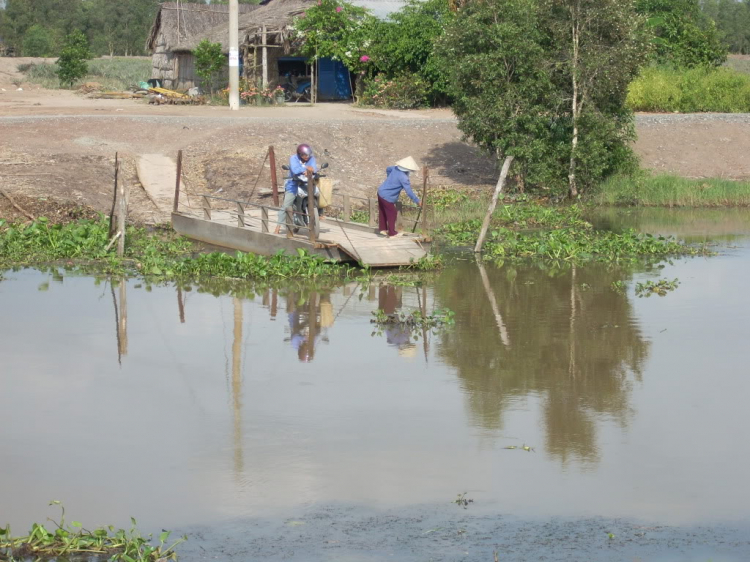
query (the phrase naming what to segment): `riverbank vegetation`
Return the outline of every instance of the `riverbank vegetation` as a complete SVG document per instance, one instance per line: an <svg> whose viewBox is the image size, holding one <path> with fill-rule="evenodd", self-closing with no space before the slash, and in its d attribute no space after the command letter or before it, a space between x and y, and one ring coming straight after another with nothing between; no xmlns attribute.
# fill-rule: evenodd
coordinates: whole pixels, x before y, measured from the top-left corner
<svg viewBox="0 0 750 562"><path fill-rule="evenodd" d="M595 229L583 216L583 208L578 205L554 207L531 203L522 205L500 205L493 216L484 250L485 259L514 261L525 259L539 259L582 263L591 261L614 262L647 260L678 255L697 255L706 253L705 247L688 245L671 238L641 233L631 229L616 231ZM472 247L476 241L482 224L479 218L443 226L437 232L438 239L448 246Z"/></svg>
<svg viewBox="0 0 750 562"><path fill-rule="evenodd" d="M91 531L84 528L80 522L74 521L66 524L64 507L56 500L49 505L60 505L62 513L59 521L50 519L54 527L49 527L34 522L28 535L14 537L9 526L0 529L0 560L18 560L79 559L105 558L113 562L161 562L169 560L177 560L176 546L185 541L188 537L183 537L168 544L170 532L164 530L158 537L159 545L152 545L152 535L144 536L136 528L136 520L131 518L132 526L129 530L117 529L112 526L98 528Z"/></svg>
<svg viewBox="0 0 750 562"><path fill-rule="evenodd" d="M148 231L144 228L128 226L125 256L121 259L116 257L112 249L107 250L109 226L108 221L103 218L97 221L83 220L66 224L51 225L44 218L26 225L12 225L0 220L0 267L30 266L59 262L72 262L114 274L131 274L154 278L175 279L197 279L214 276L246 279L347 277L355 271L349 266L331 263L302 251L293 256L278 254L270 257L242 253L230 254L218 252L203 253L185 238L176 235L171 229Z"/></svg>
<svg viewBox="0 0 750 562"><path fill-rule="evenodd" d="M630 206L697 207L731 207L750 206L750 182L745 182L710 178L704 179L690 179L667 175L653 175L643 172L635 175L617 175L610 178L602 184L591 200L598 205Z"/></svg>

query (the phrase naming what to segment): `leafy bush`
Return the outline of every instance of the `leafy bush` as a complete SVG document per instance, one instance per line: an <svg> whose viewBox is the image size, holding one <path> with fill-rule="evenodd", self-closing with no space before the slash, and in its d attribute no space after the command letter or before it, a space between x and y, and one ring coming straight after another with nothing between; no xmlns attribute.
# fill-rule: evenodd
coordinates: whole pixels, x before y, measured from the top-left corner
<svg viewBox="0 0 750 562"><path fill-rule="evenodd" d="M204 38L198 45L194 51L196 72L201 79L201 85L205 88L207 87L213 93L216 79L219 72L223 69L226 62L220 43L212 43Z"/></svg>
<svg viewBox="0 0 750 562"><path fill-rule="evenodd" d="M86 61L91 58L88 41L85 35L81 32L77 30L66 37L65 43L57 62L58 69L57 72L61 85L65 85L72 86L75 81L86 76L88 69Z"/></svg>
<svg viewBox="0 0 750 562"><path fill-rule="evenodd" d="M428 101L432 104L443 104L449 101L447 69L435 58L434 42L443 35L447 23L453 20L455 16L446 0L408 0L400 10L390 14L388 20L380 22L375 31L371 48L369 52L377 69L390 77L406 72L420 76L426 84Z"/></svg>
<svg viewBox="0 0 750 562"><path fill-rule="evenodd" d="M678 69L659 67L648 67L643 70L638 78L630 84L627 100L628 107L636 111L677 112L712 112L741 113L750 111L750 76L725 67L719 68L698 67L690 69Z"/></svg>
<svg viewBox="0 0 750 562"><path fill-rule="evenodd" d="M361 99L361 104L394 109L412 109L424 107L427 101L427 85L424 79L415 74L402 74L390 79L381 74L367 83Z"/></svg>
<svg viewBox="0 0 750 562"><path fill-rule="evenodd" d="M30 27L25 33L23 41L23 55L30 57L48 57L53 56L54 42L51 34L49 30L43 26L38 24Z"/></svg>

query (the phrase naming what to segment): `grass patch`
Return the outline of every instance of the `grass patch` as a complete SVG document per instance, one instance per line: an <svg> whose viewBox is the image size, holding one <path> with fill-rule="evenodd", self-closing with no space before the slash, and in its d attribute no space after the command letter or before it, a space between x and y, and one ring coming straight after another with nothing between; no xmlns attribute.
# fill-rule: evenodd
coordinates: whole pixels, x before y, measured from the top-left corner
<svg viewBox="0 0 750 562"><path fill-rule="evenodd" d="M675 69L659 67L646 67L630 85L626 102L627 106L634 111L655 112L675 112L684 113L707 112L740 113L750 111L750 75L727 67L711 68Z"/></svg>
<svg viewBox="0 0 750 562"><path fill-rule="evenodd" d="M750 205L750 183L737 181L717 179L689 179L668 175L653 175L643 173L633 176L619 175L609 178L601 187L593 199L596 204L603 205L652 206L675 207L703 207L746 206Z"/></svg>
<svg viewBox="0 0 750 562"><path fill-rule="evenodd" d="M120 91L135 87L139 82L149 80L151 73L151 60L147 58L123 57L103 58L88 61L88 74L82 79L73 85L73 90L85 82L96 82L102 85L105 90ZM23 72L29 82L39 85L47 89L60 89L61 87L57 72L57 64L42 63L40 64L27 64L19 66L19 71Z"/></svg>
<svg viewBox="0 0 750 562"><path fill-rule="evenodd" d="M686 245L670 238L639 233L632 229L619 232L596 229L582 218L582 209L577 205L558 207L529 203L500 206L494 214L484 247L485 258L497 261L527 259L531 258L581 263L590 261L616 262L641 260L645 258L661 258L678 255L694 255L706 253L703 248ZM446 244L456 246L474 246L482 223L479 219L446 225L438 230L438 235Z"/></svg>
<svg viewBox="0 0 750 562"><path fill-rule="evenodd" d="M206 253L195 252L192 243L170 231L151 233L142 228L128 227L125 259L116 258L112 249L105 251L108 241L108 222L105 218L98 221L83 220L63 225L52 225L44 218L28 225L9 225L0 219L0 267L25 266L37 266L62 261L74 260L91 270L114 274L136 274L151 279L169 279L198 280L209 277L218 277L242 279L312 279L353 276L357 270L349 266L329 262L301 250L295 255L278 254L269 257L238 252L232 255L220 252Z"/></svg>

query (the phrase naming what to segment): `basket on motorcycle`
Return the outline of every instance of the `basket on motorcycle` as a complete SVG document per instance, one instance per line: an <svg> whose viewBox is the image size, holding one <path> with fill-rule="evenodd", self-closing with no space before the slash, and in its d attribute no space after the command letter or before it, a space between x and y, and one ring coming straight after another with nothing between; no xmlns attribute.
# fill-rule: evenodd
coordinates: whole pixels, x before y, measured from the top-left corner
<svg viewBox="0 0 750 562"><path fill-rule="evenodd" d="M333 184L331 179L326 177L318 178L319 200L319 207L324 208L332 204L333 190Z"/></svg>

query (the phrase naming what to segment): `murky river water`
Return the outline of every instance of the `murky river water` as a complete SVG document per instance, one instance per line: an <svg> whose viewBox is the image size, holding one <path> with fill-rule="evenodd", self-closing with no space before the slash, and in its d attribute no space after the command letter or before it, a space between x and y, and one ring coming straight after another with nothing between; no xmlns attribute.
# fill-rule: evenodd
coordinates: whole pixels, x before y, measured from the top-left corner
<svg viewBox="0 0 750 562"><path fill-rule="evenodd" d="M745 434L750 425L749 324L750 224L747 214L676 214L629 215L626 220L651 230L718 240L719 257L674 260L659 266L539 268L479 266L471 260L459 261L423 288L389 286L279 289L241 298L130 280L120 284L33 270L6 273L0 287L0 525L7 522L18 532L50 515L48 500L62 499L70 516L89 524L127 524L132 514L144 530L174 529L192 534L185 559L414 560L490 560L495 549L515 560L559 559L750 560L750 452ZM373 335L372 310L454 309L456 326L439 335L390 331ZM666 297L636 298L637 282L679 278L680 286ZM466 510L451 502L460 493L473 500Z"/></svg>

